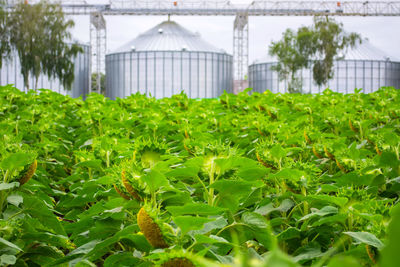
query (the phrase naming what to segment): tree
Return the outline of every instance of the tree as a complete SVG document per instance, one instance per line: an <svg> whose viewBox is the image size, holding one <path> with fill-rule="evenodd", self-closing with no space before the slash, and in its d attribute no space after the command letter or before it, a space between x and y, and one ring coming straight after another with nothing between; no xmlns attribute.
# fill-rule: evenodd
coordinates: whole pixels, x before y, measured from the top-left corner
<svg viewBox="0 0 400 267"><path fill-rule="evenodd" d="M313 79L318 86L325 84L333 78L334 72L333 68L334 60L339 59L339 55L344 53L350 47L355 47L361 40L360 34L354 33L349 33L344 32L342 23L338 23L333 19L327 17L314 17L313 25L309 27L301 27L295 32L289 29L285 31L281 40L277 42L272 42L269 48L270 55L278 56L278 63L272 69L278 72L279 79L287 81L288 92L301 92L302 83L297 74L301 69L312 67L313 71Z"/></svg>
<svg viewBox="0 0 400 267"><path fill-rule="evenodd" d="M287 81L286 87L290 93L298 92L299 88L301 88L301 80L296 75L298 71L309 66L309 56L312 52L310 49L314 48L309 45L314 37L312 32L307 27L302 27L297 31L297 35L293 30L288 29L284 32L282 40L278 42L273 42L269 51L271 55L275 55L278 57L279 61L272 69L278 72L279 79Z"/></svg>
<svg viewBox="0 0 400 267"><path fill-rule="evenodd" d="M3 59L8 57L9 55L11 50L9 40L10 35L9 34L9 29L7 26L7 14L5 10L5 2L2 0L0 0L0 67L1 69L3 63Z"/></svg>
<svg viewBox="0 0 400 267"><path fill-rule="evenodd" d="M34 79L34 88L36 91L39 76L41 73L45 74L50 78L57 78L65 88L70 89L74 78L74 65L72 60L82 49L76 44L69 44L65 42L71 39L71 35L68 30L75 24L72 20L67 20L59 4L52 4L45 1L41 1L33 5L29 5L22 2L16 4L13 14L9 16L10 39L11 45L17 51L21 65L21 74L23 75L25 87L29 90L29 78L31 74Z"/></svg>
<svg viewBox="0 0 400 267"><path fill-rule="evenodd" d="M333 78L334 72L333 68L334 60L336 60L338 55L346 51L349 47L354 48L359 43L361 43L361 36L356 33L348 33L344 32L342 23L338 23L328 17L314 17L314 23L312 29L315 35L311 44L314 48L315 53L314 55L316 59L313 65L313 78L317 85L320 86L327 83L331 79Z"/></svg>

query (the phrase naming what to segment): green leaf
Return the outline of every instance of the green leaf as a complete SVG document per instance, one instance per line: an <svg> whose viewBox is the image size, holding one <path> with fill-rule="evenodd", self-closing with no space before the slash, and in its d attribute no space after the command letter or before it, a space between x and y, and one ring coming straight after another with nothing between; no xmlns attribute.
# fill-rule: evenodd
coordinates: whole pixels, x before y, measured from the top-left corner
<svg viewBox="0 0 400 267"><path fill-rule="evenodd" d="M230 243L230 242L223 238L218 236L212 235L208 236L202 235L195 235L194 237L196 241L196 243L201 244L206 244L223 243Z"/></svg>
<svg viewBox="0 0 400 267"><path fill-rule="evenodd" d="M173 216L184 215L217 215L225 211L225 209L218 207L213 207L206 204L200 203L189 203L182 206L170 206L166 207L167 211L171 213Z"/></svg>
<svg viewBox="0 0 400 267"><path fill-rule="evenodd" d="M16 245L0 237L0 243L1 243L7 246L15 249L19 251L21 251L23 250Z"/></svg>
<svg viewBox="0 0 400 267"><path fill-rule="evenodd" d="M274 145L270 151L271 155L275 158L278 159L282 158L286 156L286 152L282 147L280 144L275 144L277 145Z"/></svg>
<svg viewBox="0 0 400 267"><path fill-rule="evenodd" d="M276 246L276 239L272 234L268 223L265 218L261 215L257 213L253 212L245 212L242 216L242 222L252 229L252 231L255 237L266 249L271 250L275 248Z"/></svg>
<svg viewBox="0 0 400 267"><path fill-rule="evenodd" d="M383 136L385 141L388 144L393 147L394 147L398 146L400 142L400 138L395 134L392 132L386 132Z"/></svg>
<svg viewBox="0 0 400 267"><path fill-rule="evenodd" d="M399 262L398 260L400 243L400 204L398 204L392 208L391 217L392 218L387 231L387 242L385 247L383 248L380 260L380 267L397 267Z"/></svg>
<svg viewBox="0 0 400 267"><path fill-rule="evenodd" d="M328 266L326 267L339 267L337 266L344 267L349 267L360 266L360 263L353 257L340 255L336 255L330 260Z"/></svg>
<svg viewBox="0 0 400 267"><path fill-rule="evenodd" d="M117 253L106 258L106 260L104 262L104 267L108 267L125 266L135 266L139 265L140 261L139 259L133 256L131 252L119 252L121 253Z"/></svg>
<svg viewBox="0 0 400 267"><path fill-rule="evenodd" d="M178 217L173 217L173 220L178 227L182 230L182 234L185 234L191 230L199 230L203 228L204 224L213 221L213 219L204 218L204 217L184 216L176 216Z"/></svg>
<svg viewBox="0 0 400 267"><path fill-rule="evenodd" d="M82 254L86 254L93 250L93 248L102 240L93 240L89 242L85 244L84 244L81 246L70 252L67 256L77 255Z"/></svg>
<svg viewBox="0 0 400 267"><path fill-rule="evenodd" d="M305 176L304 172L300 171L301 170L285 168L275 174L269 175L270 178L273 178L285 180L285 179L293 181L298 181Z"/></svg>
<svg viewBox="0 0 400 267"><path fill-rule="evenodd" d="M114 182L114 178L113 178L109 176L104 176L102 177L98 179L97 178L97 183L104 185L112 185Z"/></svg>
<svg viewBox="0 0 400 267"><path fill-rule="evenodd" d="M259 183L246 181L236 180L229 180L223 179L217 181L210 186L211 187L217 189L220 194L229 195L235 196L236 198L245 197L249 195L253 189L263 186L262 182Z"/></svg>
<svg viewBox="0 0 400 267"><path fill-rule="evenodd" d="M291 199L284 199L279 206L275 208L273 205L273 203L270 203L264 206L260 207L255 210L255 212L264 216L274 211L285 212L286 212L292 208L295 204Z"/></svg>
<svg viewBox="0 0 400 267"><path fill-rule="evenodd" d="M326 206L319 210L315 210L311 213L304 216L298 221L302 221L310 218L316 216L320 216L320 217L333 214L337 214L338 212L338 208L330 206Z"/></svg>
<svg viewBox="0 0 400 267"><path fill-rule="evenodd" d="M166 176L169 177L182 178L180 179L192 178L197 176L200 168L198 167L191 166L187 167L177 168L173 170L166 173Z"/></svg>
<svg viewBox="0 0 400 267"><path fill-rule="evenodd" d="M383 243L374 235L370 233L366 232L343 232L343 233L352 237L357 241L361 243L367 244L375 247L379 249L383 248Z"/></svg>
<svg viewBox="0 0 400 267"><path fill-rule="evenodd" d="M203 228L199 230L193 230L192 233L195 234L205 234L210 232L213 230L217 229L221 229L228 225L228 223L226 219L222 217L219 217L214 220L206 223L205 223Z"/></svg>
<svg viewBox="0 0 400 267"><path fill-rule="evenodd" d="M391 152L383 151L380 157L379 164L382 166L387 166L395 168L400 165L399 159L398 161L396 154L393 152Z"/></svg>
<svg viewBox="0 0 400 267"><path fill-rule="evenodd" d="M14 182L10 183L0 183L0 191L5 190L7 190L18 187L19 186L19 182Z"/></svg>
<svg viewBox="0 0 400 267"><path fill-rule="evenodd" d="M334 204L340 207L343 207L348 201L348 199L344 197L338 197L327 195L308 195L306 198L306 200L318 201L322 202L326 202Z"/></svg>
<svg viewBox="0 0 400 267"><path fill-rule="evenodd" d="M253 212L244 212L242 216L242 220L243 222L251 227L258 229L268 229L268 224L265 218L261 215L257 213Z"/></svg>
<svg viewBox="0 0 400 267"><path fill-rule="evenodd" d="M293 267L298 267L301 266L294 262L294 260L288 255L284 253L278 249L275 249L267 254L263 266L266 267Z"/></svg>
<svg viewBox="0 0 400 267"><path fill-rule="evenodd" d="M279 242L295 238L299 238L300 236L301 231L299 229L292 227L290 227L278 234L277 238Z"/></svg>
<svg viewBox="0 0 400 267"><path fill-rule="evenodd" d="M155 192L159 190L160 188L169 186L169 183L165 176L161 172L154 170L149 170L151 171L144 176L142 176L142 178L146 183L150 190L150 191Z"/></svg>
<svg viewBox="0 0 400 267"><path fill-rule="evenodd" d="M7 198L8 203L12 204L13 205L18 207L19 205L19 204L23 203L23 197L19 195L13 194L14 195L9 195Z"/></svg>
<svg viewBox="0 0 400 267"><path fill-rule="evenodd" d="M269 169L265 168L257 167L249 167L251 168L246 168L240 169L237 173L238 176L244 180L251 181L258 180L265 176L265 175L269 173Z"/></svg>
<svg viewBox="0 0 400 267"><path fill-rule="evenodd" d="M46 205L44 201L39 198L34 196L23 194L24 200L23 204L25 211L33 217L38 219L42 224L52 230L57 234L66 235L65 231L60 222L56 217L52 210Z"/></svg>
<svg viewBox="0 0 400 267"><path fill-rule="evenodd" d="M0 256L0 266L13 265L16 263L17 258L13 255L10 255L4 254Z"/></svg>
<svg viewBox="0 0 400 267"><path fill-rule="evenodd" d="M323 256L324 254L321 250L319 244L309 243L309 244L302 247L298 250L296 252L297 256L293 257L296 262L304 262L313 259L318 258Z"/></svg>
<svg viewBox="0 0 400 267"><path fill-rule="evenodd" d="M80 261L75 265L73 266L78 267L85 267L87 266L92 267L96 267L97 265L85 259Z"/></svg>
<svg viewBox="0 0 400 267"><path fill-rule="evenodd" d="M0 165L1 168L7 170L11 170L19 167L23 167L33 162L34 158L35 157L31 154L23 153L24 152L19 152L9 155L7 158L3 159Z"/></svg>
<svg viewBox="0 0 400 267"><path fill-rule="evenodd" d="M84 161L76 164L75 166L76 168L81 167L92 168L90 169L101 170L102 168L102 161L100 160L87 160L89 161Z"/></svg>

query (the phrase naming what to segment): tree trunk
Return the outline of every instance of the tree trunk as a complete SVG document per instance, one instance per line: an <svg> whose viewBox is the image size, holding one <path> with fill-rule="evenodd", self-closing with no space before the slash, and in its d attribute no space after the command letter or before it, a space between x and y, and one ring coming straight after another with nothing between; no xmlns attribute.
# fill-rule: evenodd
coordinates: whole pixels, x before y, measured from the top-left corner
<svg viewBox="0 0 400 267"><path fill-rule="evenodd" d="M37 92L37 88L38 82L39 77L37 75L35 78L35 88L34 86L35 92Z"/></svg>

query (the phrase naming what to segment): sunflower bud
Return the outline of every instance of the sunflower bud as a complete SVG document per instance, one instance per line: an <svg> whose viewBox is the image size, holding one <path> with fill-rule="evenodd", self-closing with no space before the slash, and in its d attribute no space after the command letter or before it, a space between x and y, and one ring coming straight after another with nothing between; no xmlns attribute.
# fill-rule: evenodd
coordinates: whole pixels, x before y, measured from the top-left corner
<svg viewBox="0 0 400 267"><path fill-rule="evenodd" d="M350 129L354 132L357 133L358 131L353 125L350 119L349 121L349 125Z"/></svg>
<svg viewBox="0 0 400 267"><path fill-rule="evenodd" d="M318 153L314 145L312 149L314 155L318 158L320 159L324 157Z"/></svg>
<svg viewBox="0 0 400 267"><path fill-rule="evenodd" d="M164 239L162 232L160 227L154 220L147 212L143 206L139 211L138 215L137 216L137 222L140 229L149 243L155 248L165 248L169 247L169 246Z"/></svg>
<svg viewBox="0 0 400 267"><path fill-rule="evenodd" d="M26 183L31 179L35 172L37 168L37 160L34 160L34 161L30 166L28 169L28 170L24 175L19 181L20 185L21 186Z"/></svg>
<svg viewBox="0 0 400 267"><path fill-rule="evenodd" d="M131 185L127 179L126 178L126 174L125 170L123 170L121 175L121 179L123 184L125 188L131 196L132 196L138 201L142 201L142 199Z"/></svg>
<svg viewBox="0 0 400 267"><path fill-rule="evenodd" d="M123 198L127 200L130 200L130 197L122 192L123 191L120 191L118 187L114 184L113 185L113 186L117 193Z"/></svg>
<svg viewBox="0 0 400 267"><path fill-rule="evenodd" d="M163 267L195 267L195 265L189 259L185 258L172 258L160 265Z"/></svg>
<svg viewBox="0 0 400 267"><path fill-rule="evenodd" d="M326 147L324 147L324 151L327 157L332 160L335 161L335 159L334 155L329 152Z"/></svg>
<svg viewBox="0 0 400 267"><path fill-rule="evenodd" d="M305 139L308 144L311 144L312 143L305 130L303 133Z"/></svg>

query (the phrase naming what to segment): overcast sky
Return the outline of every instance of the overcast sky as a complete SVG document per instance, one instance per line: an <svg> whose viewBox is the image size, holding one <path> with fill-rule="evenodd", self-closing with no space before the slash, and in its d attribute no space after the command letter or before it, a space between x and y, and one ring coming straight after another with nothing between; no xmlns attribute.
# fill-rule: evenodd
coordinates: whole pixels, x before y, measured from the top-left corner
<svg viewBox="0 0 400 267"><path fill-rule="evenodd" d="M364 38L368 38L371 44L382 50L392 58L400 59L400 17L336 17L337 21L343 22L345 30L349 32L359 32ZM254 60L266 57L269 44L280 39L283 32L288 28L296 29L303 25L307 26L312 24L312 17L276 16L272 17L249 17L249 63L251 64ZM174 20L182 26L194 32L198 32L208 42L232 54L233 46L233 25L234 17L208 16L171 16L171 20ZM106 16L107 30L107 51L111 52L134 38L139 34L151 28L165 20L167 20L167 16ZM75 16L74 18L76 25L72 31L73 37L83 42L89 42L89 16ZM88 0L88 2L100 2L95 0ZM242 2L252 2L250 1L239 1ZM230 0L234 3L238 2Z"/></svg>

